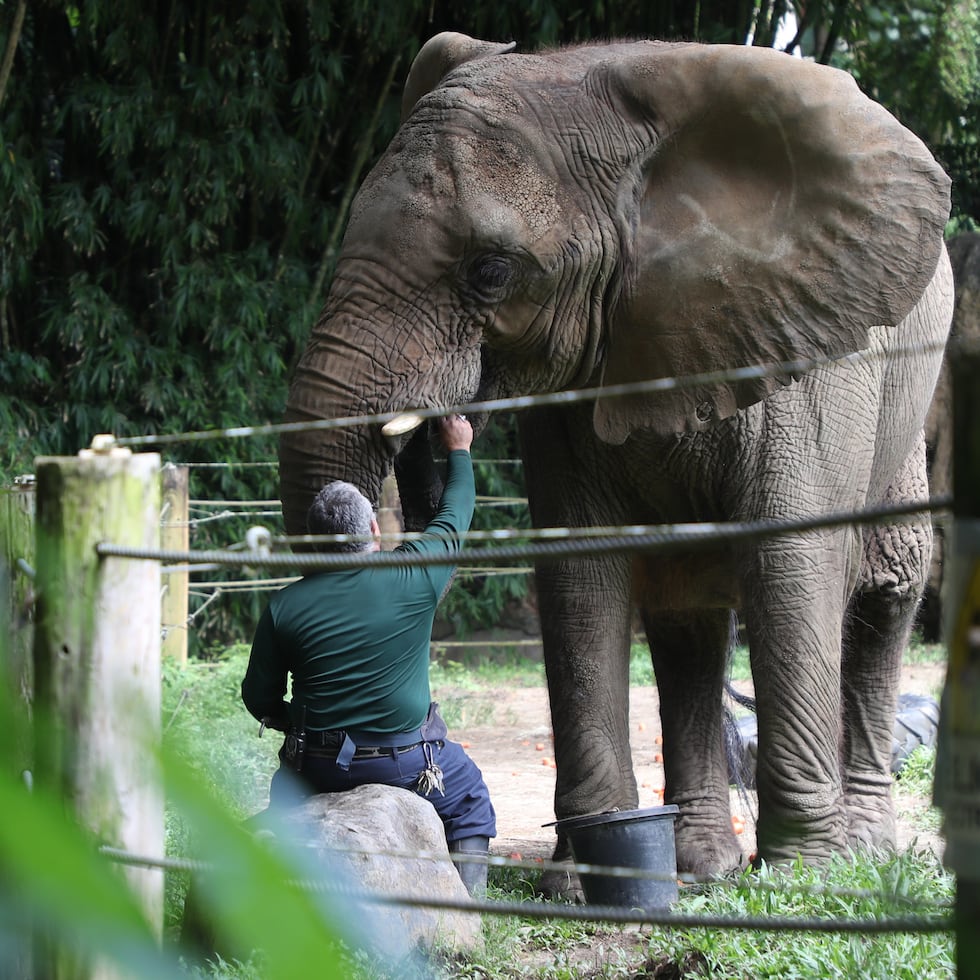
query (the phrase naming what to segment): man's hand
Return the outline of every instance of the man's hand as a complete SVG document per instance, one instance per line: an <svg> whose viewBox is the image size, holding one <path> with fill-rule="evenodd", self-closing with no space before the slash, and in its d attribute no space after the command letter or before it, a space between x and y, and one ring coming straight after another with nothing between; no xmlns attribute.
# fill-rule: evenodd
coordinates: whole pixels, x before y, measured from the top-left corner
<svg viewBox="0 0 980 980"><path fill-rule="evenodd" d="M447 452L455 450L464 450L469 451L473 437L472 427L468 420L463 415L451 415L439 419L439 429L442 442Z"/></svg>

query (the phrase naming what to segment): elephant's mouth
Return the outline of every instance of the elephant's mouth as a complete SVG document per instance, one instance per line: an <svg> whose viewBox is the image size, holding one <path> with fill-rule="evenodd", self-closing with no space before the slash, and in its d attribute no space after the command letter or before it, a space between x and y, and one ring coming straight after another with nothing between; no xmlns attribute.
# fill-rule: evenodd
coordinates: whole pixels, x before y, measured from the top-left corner
<svg viewBox="0 0 980 980"><path fill-rule="evenodd" d="M393 466L399 493L405 531L422 531L435 515L444 489L445 464L443 459L444 451L435 428L435 420L425 418L409 433L384 435L389 448L395 452ZM486 413L475 413L467 416L476 434L486 427L488 417Z"/></svg>
<svg viewBox="0 0 980 980"><path fill-rule="evenodd" d="M394 471L398 488L405 531L422 531L435 514L443 491L444 481L434 458L430 421L426 420L415 428L394 457Z"/></svg>

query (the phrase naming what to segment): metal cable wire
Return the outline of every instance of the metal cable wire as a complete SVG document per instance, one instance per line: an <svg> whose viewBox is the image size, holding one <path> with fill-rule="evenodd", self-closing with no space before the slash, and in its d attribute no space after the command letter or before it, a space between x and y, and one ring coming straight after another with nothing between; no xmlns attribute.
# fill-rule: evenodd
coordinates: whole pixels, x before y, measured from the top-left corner
<svg viewBox="0 0 980 980"><path fill-rule="evenodd" d="M162 514L160 526L167 528L187 527L192 528L197 526L220 521L245 518L283 517L280 501L256 500L234 501L223 500L219 501L189 500L191 514L202 513L206 516L191 516L184 520L167 520ZM526 497L492 497L476 495L476 510L522 506L526 507L528 502ZM399 535L387 534L386 538L399 540L410 539L410 535ZM224 508L214 513L208 513L209 508ZM379 512L391 512L392 508L379 508ZM289 541L284 537L277 537L276 541ZM261 509L270 507L274 509Z"/></svg>
<svg viewBox="0 0 980 980"><path fill-rule="evenodd" d="M236 508L259 507L280 507L280 501L276 499L242 501L238 500L218 500L190 498L187 503L190 508L210 508L215 507Z"/></svg>
<svg viewBox="0 0 980 980"><path fill-rule="evenodd" d="M394 551L273 554L267 551L190 551L141 548L102 542L95 546L98 556L160 561L164 563L189 562L302 569L309 571L316 569L392 566L409 567L443 565L465 566L508 563L521 560L558 560L567 556L597 556L623 552L647 551L660 554L808 531L843 525L883 523L949 506L949 497L895 506L883 506L855 512L837 513L783 520L675 525L647 525L608 529L547 529L551 535L559 534L560 540L541 540L525 545L470 549L443 554L407 553Z"/></svg>
<svg viewBox="0 0 980 980"><path fill-rule="evenodd" d="M662 910L643 910L597 905L575 906L561 903L442 899L429 895L372 893L329 879L302 879L291 882L295 887L322 893L333 893L369 902L532 918L662 925L683 928L716 928L774 931L877 934L890 933L931 933L952 931L954 927L948 904L914 902L906 897L863 890L826 887L789 889L790 894L829 895L838 898L867 899L926 910L926 913L868 917L752 916L688 914ZM675 880L675 876L629 868L576 863L531 862L494 856L469 856L464 853L450 854L353 849L335 852L340 855L393 857L412 860L469 861L496 866L538 869L636 879ZM222 868L212 862L185 858L159 858L137 855L118 848L102 846L99 853L120 864L157 870L220 874ZM743 876L737 883L722 879L709 879L706 884L756 887L766 891L781 890L771 883L753 883Z"/></svg>
<svg viewBox="0 0 980 980"><path fill-rule="evenodd" d="M150 434L115 438L115 445L123 447L157 446L222 439L230 439L386 424L408 410L425 420L455 413L478 414L522 410L535 407L570 405L583 402L684 389L703 385L707 386L805 374L817 368L834 364L858 364L876 359L909 356L926 351L941 352L946 345L929 344L895 348L886 352L865 350L839 357L824 357L707 372L681 377L664 378L599 387L486 400L432 408L405 406L402 410L330 419L322 419L303 422L273 423L176 433Z"/></svg>
<svg viewBox="0 0 980 980"><path fill-rule="evenodd" d="M173 461L170 465L192 468L227 469L246 468L266 468L277 467L279 464L277 460L267 460L265 461L237 462L217 461L213 462ZM474 457L473 461L474 465L510 465L523 466L523 459L487 459Z"/></svg>
<svg viewBox="0 0 980 980"><path fill-rule="evenodd" d="M239 588L266 588L279 587L290 584L298 579L294 576L276 578L217 581L213 582L195 581L191 583L193 588L197 590L208 590L212 589L233 590Z"/></svg>

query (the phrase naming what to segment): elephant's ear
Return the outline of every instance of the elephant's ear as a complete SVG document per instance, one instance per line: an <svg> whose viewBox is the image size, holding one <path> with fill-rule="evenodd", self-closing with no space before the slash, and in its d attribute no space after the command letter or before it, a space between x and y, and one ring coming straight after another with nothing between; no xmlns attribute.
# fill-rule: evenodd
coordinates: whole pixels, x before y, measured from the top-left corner
<svg viewBox="0 0 980 980"><path fill-rule="evenodd" d="M644 56L607 65L607 86L640 150L620 189L619 212L624 252L624 284L608 333L603 386L848 354L868 346L869 327L899 323L917 302L936 270L949 206L949 180L921 142L882 107L865 97L848 74L766 49L747 47L654 44L637 46ZM651 394L600 398L595 407L595 430L606 442L621 443L639 427L665 433L697 430L763 398L790 378L740 382L723 381Z"/></svg>
<svg viewBox="0 0 980 980"><path fill-rule="evenodd" d="M420 98L434 89L448 72L466 62L480 58L511 52L515 47L517 42L501 43L482 41L457 32L443 32L429 39L423 46L414 60L407 77L403 94L401 114L402 122L406 119Z"/></svg>

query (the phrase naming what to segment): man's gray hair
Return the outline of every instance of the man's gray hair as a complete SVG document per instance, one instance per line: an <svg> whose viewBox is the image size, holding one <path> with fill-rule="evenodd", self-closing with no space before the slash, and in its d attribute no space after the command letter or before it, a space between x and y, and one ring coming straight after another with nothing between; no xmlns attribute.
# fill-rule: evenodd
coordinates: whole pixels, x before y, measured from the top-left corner
<svg viewBox="0 0 980 980"><path fill-rule="evenodd" d="M371 503L353 484L343 481L333 481L322 488L307 513L307 529L310 534L321 535L335 534L365 536L372 535L371 523L375 516ZM368 551L371 547L371 540L320 545L330 550L349 552Z"/></svg>

